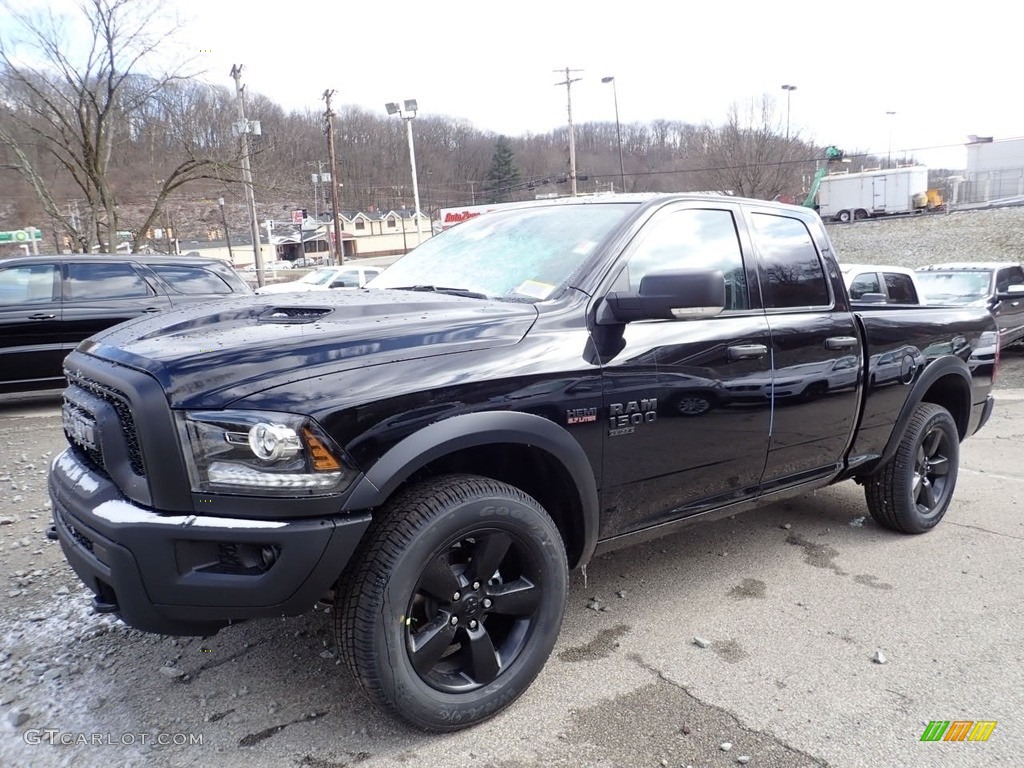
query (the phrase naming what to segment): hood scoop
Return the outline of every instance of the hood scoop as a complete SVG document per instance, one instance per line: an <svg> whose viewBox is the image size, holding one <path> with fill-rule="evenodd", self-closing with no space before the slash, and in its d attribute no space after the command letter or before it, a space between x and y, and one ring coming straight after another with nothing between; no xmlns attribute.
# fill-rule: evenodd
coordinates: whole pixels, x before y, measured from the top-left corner
<svg viewBox="0 0 1024 768"><path fill-rule="evenodd" d="M314 322L331 313L333 309L325 307L270 307L258 315L257 320L261 323L285 323L290 324Z"/></svg>

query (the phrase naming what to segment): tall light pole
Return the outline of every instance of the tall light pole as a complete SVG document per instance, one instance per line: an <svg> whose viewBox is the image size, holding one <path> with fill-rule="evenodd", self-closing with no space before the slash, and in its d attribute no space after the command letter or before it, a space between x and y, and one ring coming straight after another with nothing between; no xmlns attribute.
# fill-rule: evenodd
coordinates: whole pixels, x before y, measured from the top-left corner
<svg viewBox="0 0 1024 768"><path fill-rule="evenodd" d="M573 197L577 196L577 183L574 130L572 118L571 91L571 86L573 82L578 82L581 78L571 78L571 73L583 70L572 70L567 67L564 70L566 80L555 84L557 86L564 85L567 90L569 147L571 195ZM560 73L563 70L553 70Z"/></svg>
<svg viewBox="0 0 1024 768"><path fill-rule="evenodd" d="M417 246L422 242L420 205L412 128L412 123L418 110L417 99L406 99L401 107L398 102L390 102L385 105L388 115L397 114L406 121L413 188L417 236Z"/></svg>
<svg viewBox="0 0 1024 768"><path fill-rule="evenodd" d="M607 76L602 78L601 82L605 84L610 82L613 86L613 97L615 109L615 114L618 150L620 170L620 181L621 191L625 192L624 169L621 130L617 100L617 93L615 80L614 76Z"/></svg>
<svg viewBox="0 0 1024 768"><path fill-rule="evenodd" d="M887 168L891 168L892 131L892 119L896 112L894 111L887 111L886 114L889 118L888 144L887 157Z"/></svg>
<svg viewBox="0 0 1024 768"><path fill-rule="evenodd" d="M332 205L333 209L332 218L334 231L335 249L339 265L344 264L344 255L338 194L338 183L337 162L335 150L333 126L334 113L331 106L331 101L334 91L326 88L323 95L325 103L325 131L327 139L329 159L331 171L331 179Z"/></svg>
<svg viewBox="0 0 1024 768"><path fill-rule="evenodd" d="M786 137L788 143L790 136L790 115L791 95L792 91L796 90L797 86L789 84L784 84L780 87L787 93L787 104Z"/></svg>
<svg viewBox="0 0 1024 768"><path fill-rule="evenodd" d="M246 118L244 108L244 88L241 84L242 65L234 65L230 73L236 84L236 89L238 120L234 126L241 139L241 147L242 155L241 160L243 181L250 221L251 236L253 241L254 260L258 286L262 287L264 283L264 270L260 238L259 225L256 212L253 184L250 162L250 150L248 137L249 133L260 134L260 126L258 121L250 121Z"/></svg>

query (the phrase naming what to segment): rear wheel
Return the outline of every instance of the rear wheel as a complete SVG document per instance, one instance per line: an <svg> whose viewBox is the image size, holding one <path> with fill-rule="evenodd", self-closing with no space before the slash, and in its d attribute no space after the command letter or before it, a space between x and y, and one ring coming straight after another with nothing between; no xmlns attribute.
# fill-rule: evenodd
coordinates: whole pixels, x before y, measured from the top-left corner
<svg viewBox="0 0 1024 768"><path fill-rule="evenodd" d="M568 584L567 560L561 536L551 519L535 500L513 487L490 479L464 475L445 477L410 487L391 502L368 532L360 552L347 569L338 593L335 629L340 648L359 685L372 701L426 731L454 731L489 718L518 698L538 675L553 647L563 618Z"/></svg>
<svg viewBox="0 0 1024 768"><path fill-rule="evenodd" d="M959 458L959 438L955 422L945 407L930 403L920 403L911 418L896 453L879 473L868 479L865 485L866 500L872 517L883 527L906 533L923 533L936 526L945 514L951 500L957 479Z"/></svg>

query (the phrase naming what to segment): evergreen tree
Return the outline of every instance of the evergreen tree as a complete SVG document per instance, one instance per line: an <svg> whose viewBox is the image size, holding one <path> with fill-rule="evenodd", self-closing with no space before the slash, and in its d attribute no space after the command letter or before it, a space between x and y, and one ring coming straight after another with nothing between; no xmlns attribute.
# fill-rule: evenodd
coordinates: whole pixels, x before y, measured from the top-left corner
<svg viewBox="0 0 1024 768"><path fill-rule="evenodd" d="M484 190L489 202L494 203L503 202L510 199L513 188L519 186L520 176L514 160L514 153L507 138L500 135L497 140L490 168L487 175Z"/></svg>

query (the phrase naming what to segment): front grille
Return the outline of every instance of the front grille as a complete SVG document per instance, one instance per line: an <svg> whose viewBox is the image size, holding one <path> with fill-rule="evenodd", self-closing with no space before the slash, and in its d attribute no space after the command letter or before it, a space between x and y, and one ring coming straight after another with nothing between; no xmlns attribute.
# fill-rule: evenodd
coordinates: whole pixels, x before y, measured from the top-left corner
<svg viewBox="0 0 1024 768"><path fill-rule="evenodd" d="M105 466L102 453L102 449L100 445L90 446L80 441L65 428L64 433L74 453L94 470L106 475ZM64 397L63 402L65 407L75 410L88 420L95 422L95 415L79 404L75 403Z"/></svg>
<svg viewBox="0 0 1024 768"><path fill-rule="evenodd" d="M146 473L140 445L136 428L127 396L122 392L113 387L85 377L65 369L65 373L70 383L109 403L114 409L117 414L121 429L127 448L131 469L138 476L145 477ZM101 455L97 466L103 467ZM77 404L71 403L75 408Z"/></svg>

